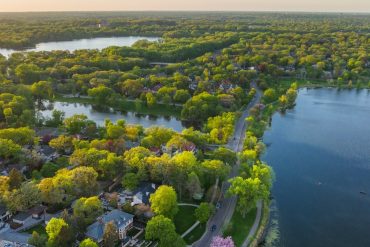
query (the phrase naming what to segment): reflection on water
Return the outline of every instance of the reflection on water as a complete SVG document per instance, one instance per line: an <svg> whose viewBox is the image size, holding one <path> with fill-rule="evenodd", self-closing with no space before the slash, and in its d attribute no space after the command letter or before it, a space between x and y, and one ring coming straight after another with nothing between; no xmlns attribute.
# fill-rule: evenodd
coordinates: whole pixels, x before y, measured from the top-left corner
<svg viewBox="0 0 370 247"><path fill-rule="evenodd" d="M270 231L267 235L265 246L290 247L327 247L370 246L370 236L368 232L370 224L370 98L368 90L305 89L300 91L297 101L297 106L284 115L274 114L271 129L265 133L264 141L270 144L263 159L273 166L276 176L276 181L272 190L272 194L276 201L273 205Z"/></svg>
<svg viewBox="0 0 370 247"><path fill-rule="evenodd" d="M76 114L85 114L89 119L94 121L100 126L104 126L105 119L110 119L113 123L120 119L124 119L128 124L138 124L144 127L148 127L156 125L171 128L179 132L184 128L182 121L174 117L168 116L160 116L140 114L135 112L118 111L110 107L99 106L87 104L77 103L55 102L47 102L38 106L39 112L40 115L45 118L51 118L53 109L59 110L65 112L65 117L70 117Z"/></svg>
<svg viewBox="0 0 370 247"><path fill-rule="evenodd" d="M44 51L63 50L67 50L72 52L76 50L85 49L97 49L101 50L110 46L132 46L136 41L145 39L151 41L156 41L160 38L150 37L131 36L127 37L105 37L101 38L81 39L68 41L46 42L37 44L35 48L22 50L26 52L33 51ZM17 52L17 50L0 48L0 54L4 55L5 57L9 57L12 53Z"/></svg>

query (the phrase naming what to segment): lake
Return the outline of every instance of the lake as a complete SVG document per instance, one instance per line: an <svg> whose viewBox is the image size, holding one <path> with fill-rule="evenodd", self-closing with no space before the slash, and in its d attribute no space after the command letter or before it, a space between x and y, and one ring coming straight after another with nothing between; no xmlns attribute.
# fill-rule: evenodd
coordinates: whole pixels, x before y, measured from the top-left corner
<svg viewBox="0 0 370 247"><path fill-rule="evenodd" d="M104 126L105 119L110 119L113 123L120 119L124 119L128 124L138 124L144 127L158 126L162 126L174 129L176 131L181 132L184 126L180 119L175 118L177 117L160 116L156 116L140 114L133 112L124 112L116 111L112 108L104 109L99 108L89 104L75 103L55 102L51 104L44 103L46 107L47 106L46 110L39 111L39 114L45 118L50 118L52 113L53 109L59 110L65 112L65 117L70 117L76 114L85 114L89 119L94 121L100 126Z"/></svg>
<svg viewBox="0 0 370 247"><path fill-rule="evenodd" d="M132 46L136 41L145 39L151 41L156 41L160 38L152 37L128 36L130 37L105 37L99 38L81 39L68 41L46 42L37 44L35 48L30 49L22 50L23 52L36 51L44 51L63 50L67 50L72 52L76 50L85 49L97 49L101 50L110 46ZM15 52L19 52L19 50L7 49L0 48L0 54L5 55L3 56L8 57Z"/></svg>
<svg viewBox="0 0 370 247"><path fill-rule="evenodd" d="M264 141L268 147L263 159L273 167L276 175L276 181L272 190L273 201L272 205L271 226L267 236L265 246L290 247L327 247L331 246L340 247L354 246L359 247L370 246L370 95L368 90L307 89L302 89L299 93L296 107L283 115L277 113L273 116L271 129L264 134Z"/></svg>

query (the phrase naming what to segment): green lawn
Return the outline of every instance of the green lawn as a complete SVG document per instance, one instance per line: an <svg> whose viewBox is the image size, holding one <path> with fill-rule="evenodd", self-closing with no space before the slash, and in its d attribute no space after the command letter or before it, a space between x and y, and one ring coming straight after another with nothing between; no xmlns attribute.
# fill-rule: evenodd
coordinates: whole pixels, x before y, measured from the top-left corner
<svg viewBox="0 0 370 247"><path fill-rule="evenodd" d="M246 238L255 220L257 210L254 207L243 219L243 216L236 210L235 210L230 223L231 227L225 231L224 230L224 235L229 236L231 236L237 246L241 246L243 242Z"/></svg>
<svg viewBox="0 0 370 247"><path fill-rule="evenodd" d="M199 224L194 230L184 237L185 242L190 245L201 238L201 237L204 233L206 229L206 224Z"/></svg>
<svg viewBox="0 0 370 247"><path fill-rule="evenodd" d="M177 233L181 234L183 233L193 225L196 221L196 219L194 213L196 207L190 206L179 206L179 211L176 215L174 219L174 223L176 228Z"/></svg>
<svg viewBox="0 0 370 247"><path fill-rule="evenodd" d="M38 225L37 225L25 231L27 233L31 234L35 231L40 235L44 235L42 234L46 235L47 234L45 228L46 227L41 224L40 224Z"/></svg>

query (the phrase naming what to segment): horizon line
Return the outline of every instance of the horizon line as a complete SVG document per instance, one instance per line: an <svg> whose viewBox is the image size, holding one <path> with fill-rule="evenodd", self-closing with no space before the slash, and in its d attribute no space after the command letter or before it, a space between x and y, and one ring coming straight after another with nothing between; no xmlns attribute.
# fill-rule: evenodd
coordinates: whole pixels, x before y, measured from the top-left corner
<svg viewBox="0 0 370 247"><path fill-rule="evenodd" d="M114 12L118 13L123 12L166 12L171 13L180 12L187 13L191 12L200 13L258 13L304 13L315 14L319 13L326 14L324 13L333 14L370 14L370 11L349 11L329 10L325 11L303 10L45 10L39 11L25 10L23 11L0 11L0 13L77 13L82 12L86 13L93 12Z"/></svg>

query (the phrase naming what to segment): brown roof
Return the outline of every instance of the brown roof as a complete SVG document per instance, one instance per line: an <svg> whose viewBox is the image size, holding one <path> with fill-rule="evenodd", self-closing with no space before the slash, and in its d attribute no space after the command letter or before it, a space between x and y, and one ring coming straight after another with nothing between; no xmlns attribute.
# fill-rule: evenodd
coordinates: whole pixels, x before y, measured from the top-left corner
<svg viewBox="0 0 370 247"><path fill-rule="evenodd" d="M30 209L29 212L29 213L34 214L42 214L47 208L48 207L41 205L37 205L39 206L36 206Z"/></svg>

